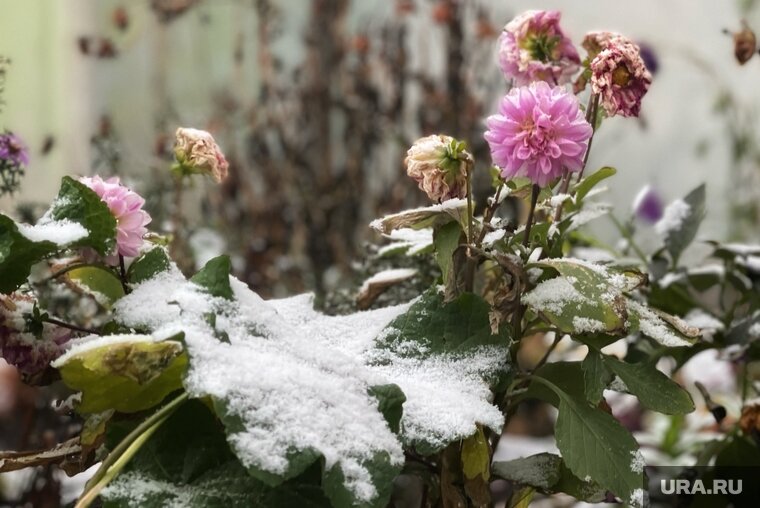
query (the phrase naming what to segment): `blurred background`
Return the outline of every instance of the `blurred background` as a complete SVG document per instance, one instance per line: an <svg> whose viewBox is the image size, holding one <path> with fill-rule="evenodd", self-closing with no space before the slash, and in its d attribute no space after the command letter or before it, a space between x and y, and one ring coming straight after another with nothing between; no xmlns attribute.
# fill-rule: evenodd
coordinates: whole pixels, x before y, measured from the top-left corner
<svg viewBox="0 0 760 508"><path fill-rule="evenodd" d="M592 153L590 166L612 165L620 170L607 197L624 216L639 188L650 182L666 200L679 197L702 181L708 181L709 209L704 235L741 238L755 233L758 157L751 143L760 96L757 92L760 60L757 56L742 67L734 60L731 33L741 28L740 19L757 19L753 2L722 2L720 8L706 0L645 1L623 4L609 2L450 0L109 0L25 1L0 0L0 53L10 59L0 125L19 134L31 148L31 164L19 194L0 203L8 212L21 201L32 219L55 194L61 176L68 174L118 174L148 198L155 227L169 229L171 182L168 171L174 130L181 125L211 130L232 162L232 175L222 187L196 188L182 211L189 216L186 255L196 264L223 250L234 254L236 272L261 293L272 297L307 290L324 292L346 284L352 261L362 254L363 242L373 238L366 224L380 213L424 203L423 196L403 174L404 151L418 136L440 131L468 141L477 159L479 178L476 194L482 203L489 188L488 153L482 138L483 122L508 87L495 64L495 41L502 27L516 13L528 8L561 9L565 29L577 43L589 29L619 30L647 47L655 77L638 122L615 118L605 123ZM611 224L601 220L596 229L612 232Z"/></svg>
<svg viewBox="0 0 760 508"><path fill-rule="evenodd" d="M18 194L0 198L2 211L32 222L46 209L64 175L118 175L145 197L157 231L175 231L176 204L170 171L174 132L179 125L211 130L231 162L230 176L222 185L199 181L183 199L184 228L179 260L188 271L223 251L232 254L236 274L266 298L314 290L320 295L354 287L370 242L379 240L367 224L381 214L426 204L426 198L404 174L403 158L409 145L422 134L445 133L467 141L476 159L476 198L482 205L490 190L490 158L483 138L484 122L508 87L496 64L496 40L504 24L524 9L561 9L564 28L578 44L587 30L618 30L642 44L654 79L639 120L606 120L592 151L590 169L606 165L618 168L605 199L615 204L619 218L628 219L635 194L645 185L652 185L666 202L682 196L701 182L707 182L708 210L701 236L757 242L760 219L760 156L758 124L760 56L738 65L731 33L740 30L742 20L760 27L760 13L754 1L642 0L635 2L540 0L0 0L0 56L8 58L0 111L0 129L11 129L28 144L31 162ZM22 449L44 448L65 438L69 421L48 406L55 394L43 397L19 383L16 371L0 361L0 447ZM9 489L21 489L30 506L55 506L76 496L77 484L61 483L59 472L46 468L44 483L5 479L6 499L18 499ZM602 219L591 227L611 242L616 236L612 223ZM529 418L533 433L546 434L535 418ZM642 225L643 245L654 232Z"/></svg>

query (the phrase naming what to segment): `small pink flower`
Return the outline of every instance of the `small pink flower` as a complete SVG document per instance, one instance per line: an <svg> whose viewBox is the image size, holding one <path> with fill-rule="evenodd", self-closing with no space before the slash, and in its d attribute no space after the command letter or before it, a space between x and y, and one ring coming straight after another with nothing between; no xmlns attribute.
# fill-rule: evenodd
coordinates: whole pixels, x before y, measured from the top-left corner
<svg viewBox="0 0 760 508"><path fill-rule="evenodd" d="M438 202L456 198L464 198L466 191L467 173L472 164L472 157L464 148L464 144L449 136L435 134L417 140L408 151L405 163L408 175L418 183L419 188L425 192L431 200Z"/></svg>
<svg viewBox="0 0 760 508"><path fill-rule="evenodd" d="M130 189L122 185L118 177L114 177L104 180L98 176L92 177L82 177L79 181L91 189L106 203L117 222L117 246L119 254L126 257L134 257L138 255L143 242L143 238L147 231L146 225L152 221L150 215L142 209L145 202L142 197Z"/></svg>
<svg viewBox="0 0 760 508"><path fill-rule="evenodd" d="M174 153L183 170L193 173L207 174L213 177L218 184L227 177L229 165L224 155L211 134L205 131L191 128L177 128Z"/></svg>
<svg viewBox="0 0 760 508"><path fill-rule="evenodd" d="M589 68L591 72L590 79L593 93L598 94L602 105L609 116L638 117L640 112L642 99L649 89L652 79L651 74L642 58L639 46L629 39L621 35L608 32L595 32L587 35L583 44L589 53Z"/></svg>
<svg viewBox="0 0 760 508"><path fill-rule="evenodd" d="M559 24L561 16L559 11L546 11L530 10L521 14L508 23L499 39L499 64L506 78L513 80L514 86L522 86L534 81L546 81L553 85L567 83L579 68L580 58L572 42L564 33Z"/></svg>
<svg viewBox="0 0 760 508"><path fill-rule="evenodd" d="M567 171L580 171L593 127L585 120L576 97L560 86L552 87L545 82L539 81L528 86L512 89L501 101L498 113L485 120L488 128L484 136L489 145L493 161L501 170L501 176L508 179L517 176L527 176L533 183L544 186Z"/></svg>

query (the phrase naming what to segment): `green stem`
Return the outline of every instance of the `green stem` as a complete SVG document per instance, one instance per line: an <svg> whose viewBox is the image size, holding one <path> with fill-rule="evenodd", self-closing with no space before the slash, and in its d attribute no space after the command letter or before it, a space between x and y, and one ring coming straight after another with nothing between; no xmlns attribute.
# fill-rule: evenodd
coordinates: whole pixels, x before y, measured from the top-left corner
<svg viewBox="0 0 760 508"><path fill-rule="evenodd" d="M99 469L87 483L83 494L74 508L86 508L94 500L97 495L124 466L133 455L174 411L190 397L184 392L154 413L139 425L122 440L109 454L103 461Z"/></svg>
<svg viewBox="0 0 760 508"><path fill-rule="evenodd" d="M635 241L627 228L623 226L613 213L610 213L609 216L617 228L620 233L628 242L628 243L642 262L645 267L649 265L645 254L640 248Z"/></svg>
<svg viewBox="0 0 760 508"><path fill-rule="evenodd" d="M530 242L530 234L533 222L535 210L540 191L540 187L535 183L532 187L531 203L530 206L529 213L526 224L525 233L523 241L523 245L527 248Z"/></svg>

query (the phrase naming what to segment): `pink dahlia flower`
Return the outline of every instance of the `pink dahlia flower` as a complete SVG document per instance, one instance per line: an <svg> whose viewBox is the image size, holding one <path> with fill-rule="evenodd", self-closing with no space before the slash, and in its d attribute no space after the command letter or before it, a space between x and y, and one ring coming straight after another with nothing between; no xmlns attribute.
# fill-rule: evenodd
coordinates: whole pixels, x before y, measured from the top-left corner
<svg viewBox="0 0 760 508"><path fill-rule="evenodd" d="M520 176L528 177L533 183L544 186L567 171L581 171L583 159L593 127L585 120L576 97L560 86L552 87L545 82L535 82L529 86L512 89L501 101L498 113L486 119L487 129L484 137L489 144L493 161L501 170L501 176L505 178Z"/></svg>
<svg viewBox="0 0 760 508"><path fill-rule="evenodd" d="M464 149L464 144L449 136L435 134L418 139L407 152L405 163L408 175L418 183L419 188L425 192L432 201L439 202L455 198L463 198L466 193L467 174L473 160L471 154Z"/></svg>
<svg viewBox="0 0 760 508"><path fill-rule="evenodd" d="M640 112L642 99L650 87L652 77L643 59L638 45L624 36L608 32L589 33L584 40L583 45L589 52L589 68L591 72L590 79L593 93L598 94L602 105L609 116L638 117Z"/></svg>
<svg viewBox="0 0 760 508"><path fill-rule="evenodd" d="M145 202L142 197L130 189L122 185L118 177L114 177L104 180L98 176L80 178L80 182L92 189L107 205L117 221L117 246L119 254L126 257L133 257L138 255L143 242L143 238L147 231L146 225L152 221L150 215L142 209Z"/></svg>
<svg viewBox="0 0 760 508"><path fill-rule="evenodd" d="M580 68L580 58L571 40L564 33L559 25L561 14L557 11L546 11L530 10L521 14L508 23L499 39L499 64L506 78L513 80L515 86L522 86L534 81L546 81L552 84L561 84L569 82L575 72Z"/></svg>

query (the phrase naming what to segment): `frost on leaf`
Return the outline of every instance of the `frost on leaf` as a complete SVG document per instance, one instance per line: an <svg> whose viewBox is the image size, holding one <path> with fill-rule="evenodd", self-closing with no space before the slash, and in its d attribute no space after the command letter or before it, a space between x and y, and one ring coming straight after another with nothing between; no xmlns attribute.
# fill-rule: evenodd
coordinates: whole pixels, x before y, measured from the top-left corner
<svg viewBox="0 0 760 508"><path fill-rule="evenodd" d="M453 220L464 223L466 214L466 199L455 198L448 200L436 205L408 210L388 215L380 219L375 220L369 225L372 229L385 234L389 234L394 230L404 228L420 229L444 224Z"/></svg>
<svg viewBox="0 0 760 508"><path fill-rule="evenodd" d="M174 268L140 284L114 307L120 323L147 331L158 337L168 337L182 330L190 359L184 385L192 397L211 396L226 426L228 440L235 454L254 477L273 486L297 475L323 456L325 491L337 497L349 496L354 502L383 506L389 494L390 479L398 473L404 461L401 440L429 437L439 443L471 434L477 421L496 427L502 423L496 409L487 402L490 392L477 373L492 371L499 361L485 355L494 350L439 352L417 348L415 356L404 355L402 351L387 349L378 337L387 338L386 326L408 310L408 304L344 316L326 316L315 311L309 294L281 300L265 301L236 279L229 278L233 296L231 300L211 296L204 288L187 280ZM379 408L383 391L372 388L393 384L399 386L405 395L400 438L392 430Z"/></svg>

